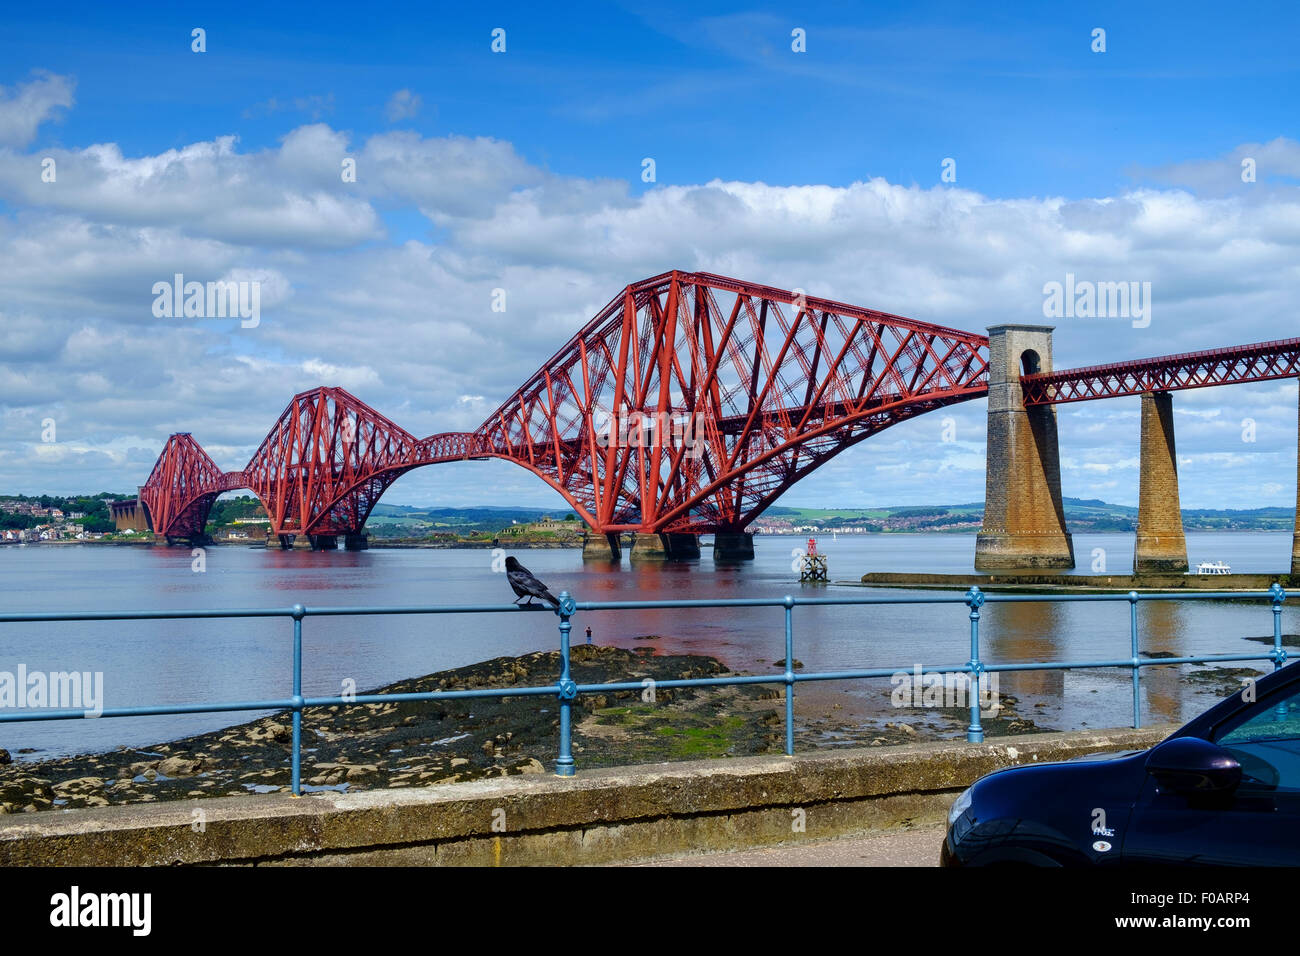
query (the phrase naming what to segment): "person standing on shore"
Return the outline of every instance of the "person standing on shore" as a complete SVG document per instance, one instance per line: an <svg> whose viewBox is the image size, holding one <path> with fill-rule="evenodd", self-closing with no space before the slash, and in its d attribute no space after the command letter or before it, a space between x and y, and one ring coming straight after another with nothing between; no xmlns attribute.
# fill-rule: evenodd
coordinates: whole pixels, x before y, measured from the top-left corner
<svg viewBox="0 0 1300 956"><path fill-rule="evenodd" d="M586 628L586 642L589 646L592 642L592 630L589 624Z"/></svg>

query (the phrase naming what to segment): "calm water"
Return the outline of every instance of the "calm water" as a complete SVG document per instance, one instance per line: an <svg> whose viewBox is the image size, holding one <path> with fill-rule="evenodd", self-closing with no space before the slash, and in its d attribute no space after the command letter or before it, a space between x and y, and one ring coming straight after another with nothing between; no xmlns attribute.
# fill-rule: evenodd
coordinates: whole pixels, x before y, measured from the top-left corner
<svg viewBox="0 0 1300 956"><path fill-rule="evenodd" d="M285 552L230 546L208 548L205 573L194 573L188 549L81 546L0 547L0 603L7 611L283 607L299 602L309 606L503 603L514 598L485 550L373 550L365 552ZM83 622L0 625L0 671L102 671L105 707L288 696L291 685L291 625L287 619L227 621ZM304 692L309 695L339 694L347 678L361 691L400 679L501 656L555 648L558 640L553 614L306 619ZM958 605L796 609L795 655L809 670L960 664L969 656L967 610ZM658 566L584 566L578 550L521 550L517 555L557 593L563 588L584 600L778 596L800 592L790 555L803 538L758 536L755 562L715 568L707 547L699 562ZM779 609L585 613L576 617L574 639L581 642L589 624L598 643L644 648L637 637L657 633L659 651L713 654L734 669L775 673L783 652L783 618ZM986 661L1128 657L1128 605L986 605L982 633ZM1073 671L1001 676L1000 692L1021 698L1020 711L1046 727L1119 726L1131 721L1130 677L1126 671ZM1140 608L1144 650L1178 654L1239 652L1264 648L1243 639L1273 632L1266 603L1151 604ZM69 721L0 726L0 748L37 748L36 757L143 745L245 721L249 714ZM974 535L822 536L833 579L853 579L868 571L968 572L973 562ZM1269 572L1289 563L1289 534L1188 535L1190 560L1225 560L1238 572ZM803 721L834 715L897 720L888 705L889 681L800 687L797 712ZM1171 668L1144 674L1144 720L1189 718L1212 699L1181 689ZM1086 571L1094 548L1105 548L1109 572L1126 574L1132 562L1132 535L1075 536L1076 554ZM899 595L899 591L807 587L802 593ZM1284 632L1298 631L1295 601L1283 613Z"/></svg>

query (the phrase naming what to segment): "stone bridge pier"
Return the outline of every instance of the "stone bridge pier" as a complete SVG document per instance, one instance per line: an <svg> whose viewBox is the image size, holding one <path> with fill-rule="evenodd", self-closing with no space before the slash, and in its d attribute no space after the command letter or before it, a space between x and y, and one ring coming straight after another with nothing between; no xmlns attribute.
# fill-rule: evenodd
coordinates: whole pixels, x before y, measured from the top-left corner
<svg viewBox="0 0 1300 956"><path fill-rule="evenodd" d="M746 561L754 559L754 533L742 531L717 531L714 536L714 547L713 552L714 560L724 562Z"/></svg>
<svg viewBox="0 0 1300 956"><path fill-rule="evenodd" d="M983 526L977 537L975 563L976 570L1034 570L1074 568L1075 560L1072 539L1066 528L1061 490L1056 410L1050 405L1024 406L1020 378L1021 374L1052 371L1052 327L1010 324L989 327L989 376L986 493Z"/></svg>
<svg viewBox="0 0 1300 956"><path fill-rule="evenodd" d="M700 535L693 533L636 533L629 551L630 560L637 563L663 561L692 560L701 557ZM714 560L724 562L748 561L754 559L753 533L742 531L716 531L714 535L713 554ZM583 540L583 560L618 563L622 555L621 536L617 533L603 533L588 529Z"/></svg>
<svg viewBox="0 0 1300 956"><path fill-rule="evenodd" d="M350 551L368 550L368 537L365 533L336 535L293 533L279 533L272 529L268 529L266 544L267 549L284 550L310 550L315 551L338 550L342 537L344 549Z"/></svg>
<svg viewBox="0 0 1300 956"><path fill-rule="evenodd" d="M618 562L621 558L621 537L617 532L604 533L590 529L584 534L582 553L584 561Z"/></svg>
<svg viewBox="0 0 1300 956"><path fill-rule="evenodd" d="M1171 395L1167 392L1145 392L1141 398L1141 414L1139 510L1134 557L1134 573L1182 573L1189 568L1180 504L1176 448Z"/></svg>
<svg viewBox="0 0 1300 956"><path fill-rule="evenodd" d="M630 554L631 561L636 562L695 559L700 557L699 535L689 533L637 533Z"/></svg>
<svg viewBox="0 0 1300 956"><path fill-rule="evenodd" d="M1300 421L1298 421L1297 436L1297 494L1295 526L1291 564L1291 574L1293 581L1300 580Z"/></svg>

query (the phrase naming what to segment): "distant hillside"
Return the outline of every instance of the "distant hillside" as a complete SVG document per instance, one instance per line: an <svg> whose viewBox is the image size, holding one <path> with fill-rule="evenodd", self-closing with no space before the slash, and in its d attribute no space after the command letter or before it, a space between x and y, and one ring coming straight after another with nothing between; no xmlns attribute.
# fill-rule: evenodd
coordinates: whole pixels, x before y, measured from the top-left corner
<svg viewBox="0 0 1300 956"><path fill-rule="evenodd" d="M1290 531L1294 529L1295 510L1279 507L1249 509L1182 509L1184 530L1201 531L1248 530L1259 531ZM1138 508L1112 504L1095 499L1080 499L1064 498L1067 523L1074 530L1108 530L1131 531L1136 529Z"/></svg>
<svg viewBox="0 0 1300 956"><path fill-rule="evenodd" d="M938 531L963 532L976 529L982 524L983 502L948 505L824 509L772 506L756 522L756 528L772 531L842 528L872 533ZM467 535L476 532L497 532L514 524L529 524L547 516L559 521L577 521L568 508L548 509L489 505L465 508L438 508L378 503L371 514L366 531L381 536L418 536L441 533ZM1292 531L1296 514L1289 508L1267 507L1250 509L1183 509L1185 531ZM20 502L84 513L99 531L111 527L102 498L133 498L132 494L94 496L0 496L0 529L28 527L38 519L13 513ZM1092 499L1064 498L1067 525L1074 532L1130 532L1136 530L1137 508ZM265 518L265 511L253 496L247 494L217 500L209 519L210 528L231 525L237 519Z"/></svg>
<svg viewBox="0 0 1300 956"><path fill-rule="evenodd" d="M375 507L366 526L369 533L386 536L410 536L443 532L461 534L476 532L494 532L508 527L514 522L524 524L539 521L544 515L562 521L573 513L567 509L544 509L503 506L486 506L467 508L427 508L379 503Z"/></svg>
<svg viewBox="0 0 1300 956"><path fill-rule="evenodd" d="M959 531L980 526L983 516L983 503L978 502L941 506L898 506L864 509L818 509L775 506L767 509L757 523L772 530L802 527L849 528L872 532L903 531ZM1288 508L1269 507L1252 509L1183 509L1185 531L1292 531L1296 513ZM1063 498L1067 524L1073 532L1128 532L1136 530L1137 507L1107 503L1097 499Z"/></svg>

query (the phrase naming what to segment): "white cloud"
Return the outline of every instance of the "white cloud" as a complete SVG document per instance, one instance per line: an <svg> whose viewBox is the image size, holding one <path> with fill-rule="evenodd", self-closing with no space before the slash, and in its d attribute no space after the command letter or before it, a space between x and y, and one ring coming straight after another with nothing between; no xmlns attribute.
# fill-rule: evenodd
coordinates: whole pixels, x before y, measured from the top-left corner
<svg viewBox="0 0 1300 956"><path fill-rule="evenodd" d="M262 268L235 268L227 271L218 281L233 282L254 282L258 284L260 308L264 310L273 309L287 301L292 295L293 290L287 278L276 269Z"/></svg>
<svg viewBox="0 0 1300 956"><path fill-rule="evenodd" d="M334 93L320 95L311 95L291 98L286 100L275 97L253 105L243 112L244 118L251 118L289 112L306 113L314 120L320 119L323 115L333 113L335 106Z"/></svg>
<svg viewBox="0 0 1300 956"><path fill-rule="evenodd" d="M1248 194L1253 191L1269 191L1268 184L1280 181L1294 181L1300 179L1300 142L1286 137L1278 137L1267 143L1249 143L1240 145L1225 155L1214 159L1179 162L1147 170L1135 170L1136 175L1162 184L1191 187L1202 195ZM1243 180L1244 164L1253 163L1254 182Z"/></svg>
<svg viewBox="0 0 1300 956"><path fill-rule="evenodd" d="M31 491L135 487L169 431L191 430L225 468L241 467L293 393L318 384L340 384L416 435L473 428L625 284L673 268L718 272L971 330L1006 321L1042 322L1042 285L1063 278L1151 281L1155 305L1149 329L1118 320L1061 319L1054 337L1057 365L1072 366L1294 335L1300 193L1277 186L1266 203L1253 194L1203 197L1183 189L1138 189L1092 200L996 199L967 190L906 188L878 179L837 187L718 181L631 193L626 182L559 177L531 164L504 140L388 132L354 145L347 134L318 123L292 129L274 149L241 152L233 135L133 158L111 143L57 151L59 182L40 183L38 157L0 150L0 194L13 212L0 220L0 262L6 263L0 365L5 415L0 420L0 486ZM1242 490L1287 502L1295 477L1295 382L1177 394L1180 459L1189 461L1182 494L1188 506L1261 504ZM846 451L788 494L788 503L861 504L977 501L983 497L984 404L976 401L951 408L960 442L942 443L936 415L905 423ZM1137 402L1132 400L1064 406L1058 411L1066 495L1136 502ZM150 285L177 272L195 280L258 278L262 283L263 323L159 321L150 313ZM469 466L411 473L389 495L394 501L464 500L509 488L544 505L552 499L537 479ZM59 469L33 466L40 419L48 415L79 430ZM380 210L418 210L439 228L438 239L383 242ZM357 159L358 182L341 182L340 160ZM1243 443L1240 422L1256 420L1258 442ZM493 289L507 290L507 312L492 311Z"/></svg>
<svg viewBox="0 0 1300 956"><path fill-rule="evenodd" d="M515 189L543 181L545 174L525 161L509 143L485 137L471 138L458 136L424 138L413 132L396 131L371 137L361 152L358 162L358 179L364 181L367 190L385 200L413 205L436 222L445 222L455 217L487 215Z"/></svg>
<svg viewBox="0 0 1300 956"><path fill-rule="evenodd" d="M385 108L385 115L390 123L394 123L404 119L412 118L417 115L422 105L422 98L408 89L402 89L395 92L389 100Z"/></svg>
<svg viewBox="0 0 1300 956"><path fill-rule="evenodd" d="M332 163L338 185L304 184L293 175L305 162L303 140L308 134L287 137L281 152L238 153L235 136L225 136L151 156L127 158L116 144L98 144L82 149L45 151L56 162L56 182L43 182L38 158L0 151L0 198L43 211L63 211L100 223L173 230L186 236L254 246L346 247L381 235L377 215L365 200L346 191L338 174L341 149L331 154L329 144L338 145L338 138L319 137L314 144L317 160Z"/></svg>
<svg viewBox="0 0 1300 956"><path fill-rule="evenodd" d="M55 115L55 110L72 107L75 81L70 77L43 71L35 71L31 80L11 88L0 86L0 146L26 147L34 138L40 126Z"/></svg>

